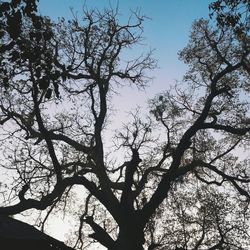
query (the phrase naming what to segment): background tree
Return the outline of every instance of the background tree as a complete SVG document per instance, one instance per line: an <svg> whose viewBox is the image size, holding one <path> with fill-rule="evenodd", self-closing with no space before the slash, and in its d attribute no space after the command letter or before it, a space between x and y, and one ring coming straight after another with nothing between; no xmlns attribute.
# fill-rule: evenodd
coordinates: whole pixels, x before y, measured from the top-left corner
<svg viewBox="0 0 250 250"><path fill-rule="evenodd" d="M245 31L246 33L249 24L247 24L248 14L249 16L250 2L247 0L219 0L212 2L209 6L210 11L210 15L211 19L214 15L215 16L217 25L223 27L227 26L233 28L236 32L240 32L241 33Z"/></svg>
<svg viewBox="0 0 250 250"><path fill-rule="evenodd" d="M117 9L101 11L95 10L85 11L82 20L61 21L54 23L43 17L38 30L29 18L23 20L19 39L24 41L1 53L2 80L7 75L6 84L1 85L0 115L2 128L2 170L12 174L4 180L8 186L1 185L2 202L0 214L13 215L30 209L47 210L43 223L47 220L50 214L59 209L72 213L78 224L75 248L86 248L94 240L111 250L136 249L242 249L249 244L248 227L249 181L249 160L241 154L241 147L249 145L249 39L249 17L244 20L244 41L230 25L212 27L207 20L195 21L188 45L180 54L180 58L190 67L183 81L150 101L150 115L141 118L140 112L132 113L131 118L114 136L114 147L110 149L110 136L109 132L112 96L117 90L117 85L129 83L143 88L147 82L146 71L154 68L155 64L149 53L127 61L123 61L124 51L141 42L144 17L134 12L127 23L120 25ZM5 40L11 39L10 34L5 33ZM12 56L17 51L17 59Z"/></svg>

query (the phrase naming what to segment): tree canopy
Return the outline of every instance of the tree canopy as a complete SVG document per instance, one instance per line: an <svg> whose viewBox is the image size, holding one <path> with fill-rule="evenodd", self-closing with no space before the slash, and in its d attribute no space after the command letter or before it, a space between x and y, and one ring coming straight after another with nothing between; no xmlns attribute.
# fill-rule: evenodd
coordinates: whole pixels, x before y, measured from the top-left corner
<svg viewBox="0 0 250 250"><path fill-rule="evenodd" d="M126 58L126 52L142 41L144 17L133 11L127 22L121 23L117 9L93 10L84 9L82 19L73 18L67 21L62 18L57 23L37 14L35 1L13 1L0 3L0 37L2 41L0 49L0 110L1 170L7 178L1 179L1 201L0 214L13 215L32 209L40 211L41 229L45 228L45 223L56 212L61 211L73 218L75 223L75 231L69 243L76 249L86 249L96 242L110 250L177 249L181 250L244 249L249 245L249 213L250 185L249 158L242 153L242 149L249 147L250 118L249 113L250 70L249 1L217 1L210 5L212 20L198 20L194 22L188 44L178 55L189 67L182 81L149 101L149 113L145 117L137 109L111 139L112 96L116 94L120 86L128 84L143 88L149 80L148 73L156 67L151 51L134 58ZM228 16L234 18L235 22L229 22ZM12 21L18 24L15 30Z"/></svg>

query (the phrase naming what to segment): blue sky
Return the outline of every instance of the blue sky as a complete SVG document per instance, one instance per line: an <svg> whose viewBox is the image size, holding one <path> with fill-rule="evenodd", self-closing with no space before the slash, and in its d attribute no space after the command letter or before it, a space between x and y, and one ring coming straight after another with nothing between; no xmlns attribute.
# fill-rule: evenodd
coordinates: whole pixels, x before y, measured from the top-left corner
<svg viewBox="0 0 250 250"><path fill-rule="evenodd" d="M142 14L152 19L145 21L145 31L144 35L146 39L145 42L147 45L145 51L149 48L155 49L154 55L158 62L160 69L155 76L155 89L163 90L164 86L163 82L172 81L175 79L180 79L184 72L185 67L178 59L177 52L185 46L188 40L188 35L190 31L192 23L195 19L208 16L208 5L212 0L127 0L53 0L40 0L39 7L41 14L50 16L55 19L62 16L68 18L72 15L70 9L71 6L80 15L84 2L89 7L96 7L100 9L111 6L116 7L118 4L121 15L129 15L130 10L141 9L141 14Z"/></svg>

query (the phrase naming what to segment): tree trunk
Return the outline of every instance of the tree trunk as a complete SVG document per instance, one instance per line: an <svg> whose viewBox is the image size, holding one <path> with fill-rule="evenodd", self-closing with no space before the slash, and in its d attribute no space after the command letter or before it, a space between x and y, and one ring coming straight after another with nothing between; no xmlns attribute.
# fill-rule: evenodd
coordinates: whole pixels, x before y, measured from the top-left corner
<svg viewBox="0 0 250 250"><path fill-rule="evenodd" d="M120 230L117 241L116 240L114 248L108 250L144 250L143 245L145 241L144 236L143 228L138 227L138 224L134 221L128 221L125 226L120 227Z"/></svg>
<svg viewBox="0 0 250 250"><path fill-rule="evenodd" d="M125 236L119 236L118 240L115 243L115 244L114 248L108 250L144 250L143 245L143 243L138 240L139 236L138 239L136 236L132 237L128 237L124 235Z"/></svg>

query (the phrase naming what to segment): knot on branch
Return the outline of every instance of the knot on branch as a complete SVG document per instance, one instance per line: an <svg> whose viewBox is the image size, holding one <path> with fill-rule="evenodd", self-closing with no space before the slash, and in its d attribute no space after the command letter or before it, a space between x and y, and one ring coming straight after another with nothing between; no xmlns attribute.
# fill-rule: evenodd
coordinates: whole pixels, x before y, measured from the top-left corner
<svg viewBox="0 0 250 250"><path fill-rule="evenodd" d="M93 216L88 216L82 221L84 221L91 226L91 225L93 222Z"/></svg>
<svg viewBox="0 0 250 250"><path fill-rule="evenodd" d="M20 200L21 201L22 201L26 200L24 196L27 191L29 188L30 187L28 183L26 183L22 188L20 192L19 191L18 196Z"/></svg>

